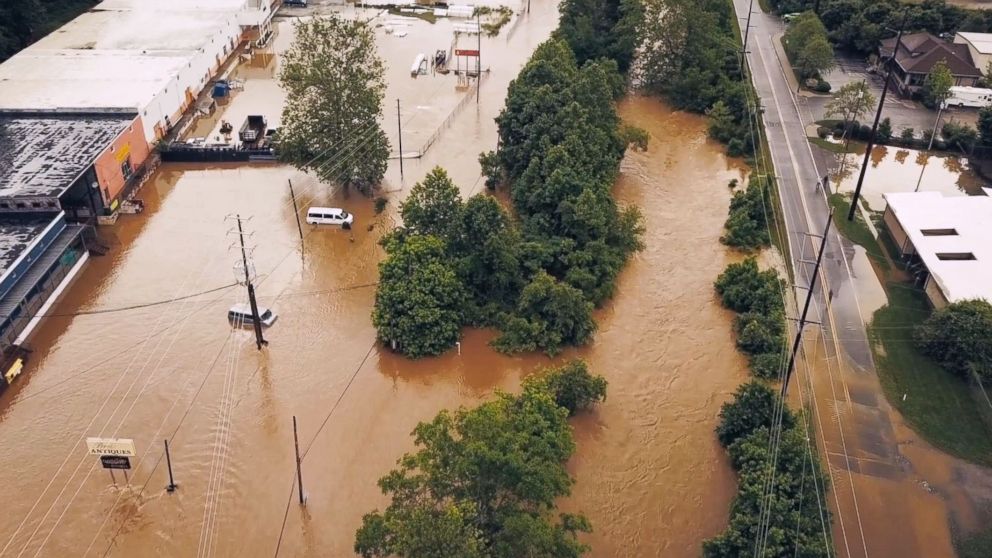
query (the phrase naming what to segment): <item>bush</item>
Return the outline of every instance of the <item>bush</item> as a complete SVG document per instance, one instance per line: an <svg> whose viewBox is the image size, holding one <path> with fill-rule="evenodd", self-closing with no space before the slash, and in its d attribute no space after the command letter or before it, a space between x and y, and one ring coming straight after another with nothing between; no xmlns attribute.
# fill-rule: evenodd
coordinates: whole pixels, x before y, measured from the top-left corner
<svg viewBox="0 0 992 558"><path fill-rule="evenodd" d="M375 198L374 205L374 210L377 215L382 213L385 209L388 203L388 199L384 197L380 196Z"/></svg>
<svg viewBox="0 0 992 558"><path fill-rule="evenodd" d="M716 432L720 443L726 448L738 440L751 434L761 428L771 428L776 407L778 403L778 395L772 388L761 382L753 380L738 387L733 400L722 405L719 415L720 420ZM783 428L790 428L796 423L793 414L787 408L783 410L782 421Z"/></svg>
<svg viewBox="0 0 992 558"><path fill-rule="evenodd" d="M782 282L775 270L760 271L755 257L750 257L741 262L730 264L718 278L715 284L716 291L720 295L723 306L740 313L754 312L767 314L784 311L781 288Z"/></svg>
<svg viewBox="0 0 992 558"><path fill-rule="evenodd" d="M968 125L954 122L946 122L942 128L941 132L943 137L949 145L970 153L974 146L978 140L978 133L976 129Z"/></svg>
<svg viewBox="0 0 992 558"><path fill-rule="evenodd" d="M502 352L513 353L540 349L553 356L559 352L563 345L582 345L590 339L597 326L591 316L593 307L578 289L557 281L541 270L524 289L514 315L508 319L501 329L502 335L493 341L493 346Z"/></svg>
<svg viewBox="0 0 992 558"><path fill-rule="evenodd" d="M912 143L915 139L915 129L909 127L902 130L900 134L900 139L907 143Z"/></svg>
<svg viewBox="0 0 992 558"><path fill-rule="evenodd" d="M767 380L772 380L778 378L782 371L783 363L783 353L779 352L770 352L761 354L753 355L749 360L749 366L752 373L755 377Z"/></svg>
<svg viewBox="0 0 992 558"><path fill-rule="evenodd" d="M731 200L728 219L725 224L726 234L721 237L721 242L729 246L748 251L771 245L766 215L774 210L767 195L767 187L763 179L752 178L746 190L735 192Z"/></svg>
<svg viewBox="0 0 992 558"><path fill-rule="evenodd" d="M831 84L821 79L816 82L816 83L812 88L813 91L820 93L829 93L832 88Z"/></svg>
<svg viewBox="0 0 992 558"><path fill-rule="evenodd" d="M969 380L973 372L984 380L992 380L992 343L989 338L992 333L992 305L983 300L970 300L954 303L936 312L922 324L916 328L915 337L923 353L930 357L947 370Z"/></svg>
<svg viewBox="0 0 992 558"><path fill-rule="evenodd" d="M750 312L736 316L734 323L735 330L737 334L737 347L747 355L758 355L767 353L780 354L783 348L785 339L784 334L784 321L782 316L776 312L766 314Z"/></svg>
<svg viewBox="0 0 992 558"><path fill-rule="evenodd" d="M826 127L820 126L817 129L817 134L820 139L825 139L831 135L831 129ZM841 128L844 126L841 124Z"/></svg>
<svg viewBox="0 0 992 558"><path fill-rule="evenodd" d="M880 143L888 143L891 139L893 131L892 129L891 120L889 117L885 117L880 123L877 132L877 138Z"/></svg>
<svg viewBox="0 0 992 558"><path fill-rule="evenodd" d="M542 390L552 395L558 405L568 410L570 416L574 416L578 411L586 409L598 402L605 401L606 397L607 381L601 376L594 376L589 373L587 364L581 360L574 360L558 368L551 368L526 379L523 384L525 390L532 389Z"/></svg>

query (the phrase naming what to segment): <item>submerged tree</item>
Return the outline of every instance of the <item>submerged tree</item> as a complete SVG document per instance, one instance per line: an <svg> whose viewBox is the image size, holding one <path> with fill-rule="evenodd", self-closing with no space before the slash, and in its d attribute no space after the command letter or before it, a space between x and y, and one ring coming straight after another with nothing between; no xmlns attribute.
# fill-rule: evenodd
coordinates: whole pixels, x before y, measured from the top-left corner
<svg viewBox="0 0 992 558"><path fill-rule="evenodd" d="M376 294L372 320L377 330L379 339L393 346L404 355L415 358L440 354L454 345L459 338L467 296L465 288L456 274L447 256L444 241L432 236L408 235L391 235L384 242L388 256L380 265L380 284Z"/></svg>
<svg viewBox="0 0 992 558"><path fill-rule="evenodd" d="M376 52L373 29L364 21L345 19L333 15L299 22L295 25L296 37L290 50L284 55L279 76L281 85L287 92L287 100L282 112L282 124L277 139L279 157L303 170L315 172L323 181L355 187L368 196L380 182L385 173L389 151L388 141L379 123L385 89L383 61Z"/></svg>
<svg viewBox="0 0 992 558"><path fill-rule="evenodd" d="M580 515L556 514L555 499L568 495L573 482L564 466L576 447L567 419L568 410L556 403L554 394L533 384L518 396L499 394L496 399L473 409L459 409L454 414L444 410L431 421L419 424L414 431L417 452L401 457L399 467L380 479L379 486L391 500L387 509L366 514L356 534L355 550L364 557L501 558L527 557L578 558L589 549L575 539L578 533L592 531L587 519Z"/></svg>

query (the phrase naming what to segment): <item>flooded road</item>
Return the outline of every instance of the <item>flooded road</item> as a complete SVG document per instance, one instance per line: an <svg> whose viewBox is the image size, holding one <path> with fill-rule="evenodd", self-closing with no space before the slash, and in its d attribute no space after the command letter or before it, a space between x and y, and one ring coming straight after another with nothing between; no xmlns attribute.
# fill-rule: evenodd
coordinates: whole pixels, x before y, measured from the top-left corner
<svg viewBox="0 0 992 558"><path fill-rule="evenodd" d="M444 408L478 404L496 389L517 390L523 377L555 362L543 356L505 357L487 347L493 332L467 330L459 352L413 363L379 348L370 319L382 233L396 224L398 200L435 164L445 165L466 196L481 189L476 156L496 139L494 122L509 83L534 47L550 34L558 18L554 5L535 2L530 15L492 65L493 73L483 84L480 104L465 108L423 159L407 161L405 181L391 160L385 186L390 203L383 215L373 215L370 201L320 184L287 166L160 166L139 194L147 210L100 231L113 250L90 264L32 342L33 352L19 381L0 397L0 435L4 448L0 495L7 507L0 521L1 556L349 556L362 514L385 503L375 483L412 444L411 429ZM733 257L718 243L729 197L726 182L743 174L706 137L702 118L673 112L655 100L635 99L624 103L623 116L652 133L651 150L627 158L616 195L643 208L648 223L647 247L622 274L617 297L596 313L600 330L593 345L558 358L582 357L610 381L609 398L597 411L575 420L578 452L569 465L578 482L563 508L587 513L594 527L592 556L697 556L701 541L724 528L735 479L713 434L719 407L746 377L744 360L734 349L729 316L715 300L711 282ZM236 276L232 213L246 217L260 303L280 314L265 351L256 351L250 331L230 329L226 308L245 299L244 289L231 286ZM86 436L134 437L138 448L127 485L120 473L114 479L84 452ZM300 205L335 205L356 214L353 232L305 227L300 240L286 179L292 179ZM295 503L292 417L298 418L307 506ZM169 438L178 491L169 495L161 443Z"/></svg>

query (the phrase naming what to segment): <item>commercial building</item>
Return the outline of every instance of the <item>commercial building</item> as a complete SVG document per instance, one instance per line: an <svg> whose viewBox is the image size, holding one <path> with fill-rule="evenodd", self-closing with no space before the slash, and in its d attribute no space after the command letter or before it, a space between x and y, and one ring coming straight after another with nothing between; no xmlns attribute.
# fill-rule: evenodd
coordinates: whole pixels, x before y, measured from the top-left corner
<svg viewBox="0 0 992 558"><path fill-rule="evenodd" d="M0 218L11 214L64 212L71 221L92 222L96 216L116 210L139 168L149 156L149 147L143 136L141 117L131 114L104 114L0 113Z"/></svg>
<svg viewBox="0 0 992 558"><path fill-rule="evenodd" d="M992 60L992 34L987 33L957 32L954 38L954 43L966 45L968 48L972 59L977 68L984 73Z"/></svg>
<svg viewBox="0 0 992 558"><path fill-rule="evenodd" d="M273 0L106 0L0 65L0 111L115 113L128 112L140 117L144 137L150 144L163 137L189 108L240 43L271 21Z"/></svg>
<svg viewBox="0 0 992 558"><path fill-rule="evenodd" d="M894 52L897 38L882 40L879 53L883 59L894 58L895 64L894 73L896 86L902 95L911 96L919 93L922 89L926 77L937 63L942 61L946 63L954 78L954 86L974 86L982 75L976 67L968 46L961 44L949 43L928 33L923 32L903 35L900 43L898 52Z"/></svg>
<svg viewBox="0 0 992 558"><path fill-rule="evenodd" d="M951 303L971 299L985 299L992 303L992 196L945 196L938 192L885 193L887 204L883 219L902 256L916 273L918 281L922 281L925 293L935 308L940 309Z"/></svg>

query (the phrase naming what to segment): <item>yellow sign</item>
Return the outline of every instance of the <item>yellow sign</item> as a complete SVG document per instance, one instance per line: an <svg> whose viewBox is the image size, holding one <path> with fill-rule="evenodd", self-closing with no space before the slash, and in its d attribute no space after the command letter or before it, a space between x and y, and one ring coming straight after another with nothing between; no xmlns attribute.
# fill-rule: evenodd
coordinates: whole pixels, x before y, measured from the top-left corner
<svg viewBox="0 0 992 558"><path fill-rule="evenodd" d="M5 379L9 385L21 372L23 368L23 359L17 358L9 370L5 374Z"/></svg>
<svg viewBox="0 0 992 558"><path fill-rule="evenodd" d="M116 160L118 164L122 163L127 159L130 154L130 144L124 144L116 154Z"/></svg>
<svg viewBox="0 0 992 558"><path fill-rule="evenodd" d="M115 199L110 206L110 210L112 211L116 210L119 205L119 200Z"/></svg>

